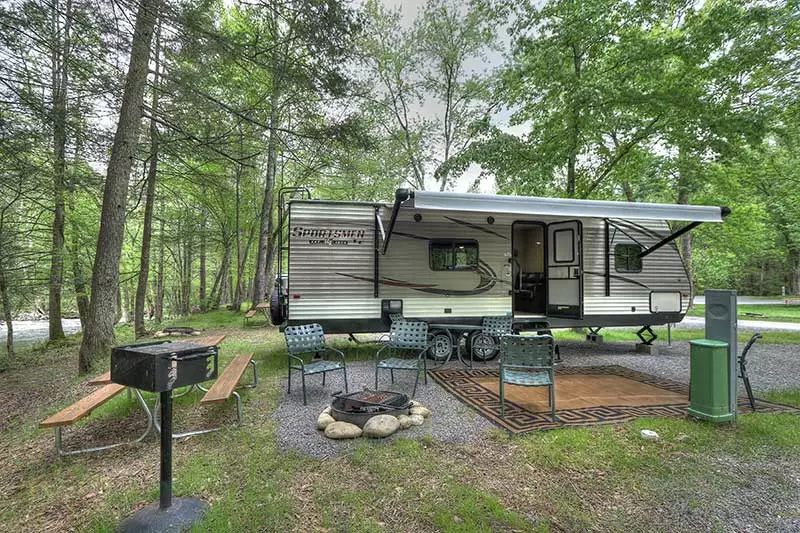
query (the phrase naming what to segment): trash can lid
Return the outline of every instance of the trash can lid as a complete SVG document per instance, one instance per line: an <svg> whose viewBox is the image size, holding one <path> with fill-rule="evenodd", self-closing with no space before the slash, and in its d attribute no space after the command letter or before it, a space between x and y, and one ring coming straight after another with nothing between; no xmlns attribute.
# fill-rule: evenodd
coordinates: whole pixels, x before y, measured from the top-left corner
<svg viewBox="0 0 800 533"><path fill-rule="evenodd" d="M691 340L689 344L694 345L708 347L728 347L728 343L723 341L716 340L710 339L697 339L695 340Z"/></svg>

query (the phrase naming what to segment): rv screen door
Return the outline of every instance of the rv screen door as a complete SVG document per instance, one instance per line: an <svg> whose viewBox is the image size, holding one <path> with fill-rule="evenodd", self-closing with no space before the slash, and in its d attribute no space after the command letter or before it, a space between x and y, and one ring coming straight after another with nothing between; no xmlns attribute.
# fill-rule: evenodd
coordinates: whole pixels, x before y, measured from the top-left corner
<svg viewBox="0 0 800 533"><path fill-rule="evenodd" d="M582 280L582 225L580 221L567 221L549 224L547 228L548 258L547 278L548 282L548 290L547 315L553 317L581 319L583 315Z"/></svg>

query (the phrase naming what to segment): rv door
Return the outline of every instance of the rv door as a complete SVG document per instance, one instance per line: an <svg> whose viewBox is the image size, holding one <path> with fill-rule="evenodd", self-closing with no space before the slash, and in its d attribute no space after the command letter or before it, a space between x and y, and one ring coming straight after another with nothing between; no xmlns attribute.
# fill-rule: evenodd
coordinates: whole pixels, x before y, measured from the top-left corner
<svg viewBox="0 0 800 533"><path fill-rule="evenodd" d="M576 220L548 224L547 230L548 257L547 270L547 281L548 285L547 298L547 315L551 317L583 319L583 289L582 246L582 223Z"/></svg>

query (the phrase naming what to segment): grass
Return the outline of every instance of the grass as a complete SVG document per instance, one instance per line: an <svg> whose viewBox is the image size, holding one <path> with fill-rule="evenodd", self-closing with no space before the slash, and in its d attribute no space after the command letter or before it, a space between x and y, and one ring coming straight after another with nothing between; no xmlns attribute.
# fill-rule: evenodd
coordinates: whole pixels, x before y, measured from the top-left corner
<svg viewBox="0 0 800 533"><path fill-rule="evenodd" d="M746 304L737 306L738 320L765 320L779 322L785 322L800 323L800 305L768 304ZM690 316L697 316L701 317L705 316L705 305L695 305L687 314Z"/></svg>
<svg viewBox="0 0 800 533"><path fill-rule="evenodd" d="M795 415L743 414L735 426L717 426L687 419L664 418L644 419L617 426L565 429L513 436L495 428L473 445L448 445L429 438L400 438L391 443L362 440L351 453L331 460L310 459L279 447L273 415L286 362L282 336L274 328L241 326L241 315L220 311L173 322L228 336L220 349L221 366L238 353L254 352L259 368L259 387L243 391L245 426L174 442L174 495L199 496L210 503L210 511L194 531L411 531L686 530L747 528L747 519L768 530L775 526L771 512L800 517L800 509L791 498L800 469L794 458L800 450L800 417ZM84 395L83 379L70 376L55 386L60 369L75 369L77 338L55 346L39 346L19 355L27 364L18 363L0 375L0 392L14 386L20 398L42 388L47 391L21 419L0 431L0 451L7 459L0 463L0 530L36 529L110 531L132 511L158 498L157 441L151 436L144 443L97 454L53 459L51 433L35 429L39 419ZM123 394L97 410L71 438L103 426L116 427L130 418L134 404ZM213 424L232 420L233 404L199 412L195 393L176 400L176 411L182 424L197 418ZM355 345L337 337L335 342L352 361L371 358L375 345ZM766 399L800 406L799 388L759 394ZM763 499L739 497L760 490L769 490L771 506L763 506ZM607 336L629 341L635 338L632 331L608 330ZM639 438L642 428L659 432L660 440L652 442ZM118 328L118 342L133 339L129 328ZM558 331L560 337L578 336L570 331Z"/></svg>
<svg viewBox="0 0 800 533"><path fill-rule="evenodd" d="M766 330L761 332L764 338L758 342L769 344L800 344L800 332L790 331L778 331ZM637 328L616 328L612 329L603 329L601 333L606 341L625 342L640 342L636 335ZM673 328L671 334L673 341L686 341L704 338L704 329ZM555 337L560 340L585 340L585 333L580 333L570 330L554 330ZM653 327L658 336L658 343L667 343L667 327ZM738 339L741 344L748 341L754 332L746 329L738 329Z"/></svg>

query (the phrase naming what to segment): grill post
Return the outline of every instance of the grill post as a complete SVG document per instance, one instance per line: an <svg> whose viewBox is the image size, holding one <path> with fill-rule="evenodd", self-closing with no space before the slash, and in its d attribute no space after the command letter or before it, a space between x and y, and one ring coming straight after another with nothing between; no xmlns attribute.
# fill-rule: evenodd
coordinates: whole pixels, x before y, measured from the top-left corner
<svg viewBox="0 0 800 533"><path fill-rule="evenodd" d="M161 415L161 428L160 443L161 447L160 482L160 510L168 509L172 504L172 395L172 391L165 391L160 393Z"/></svg>

